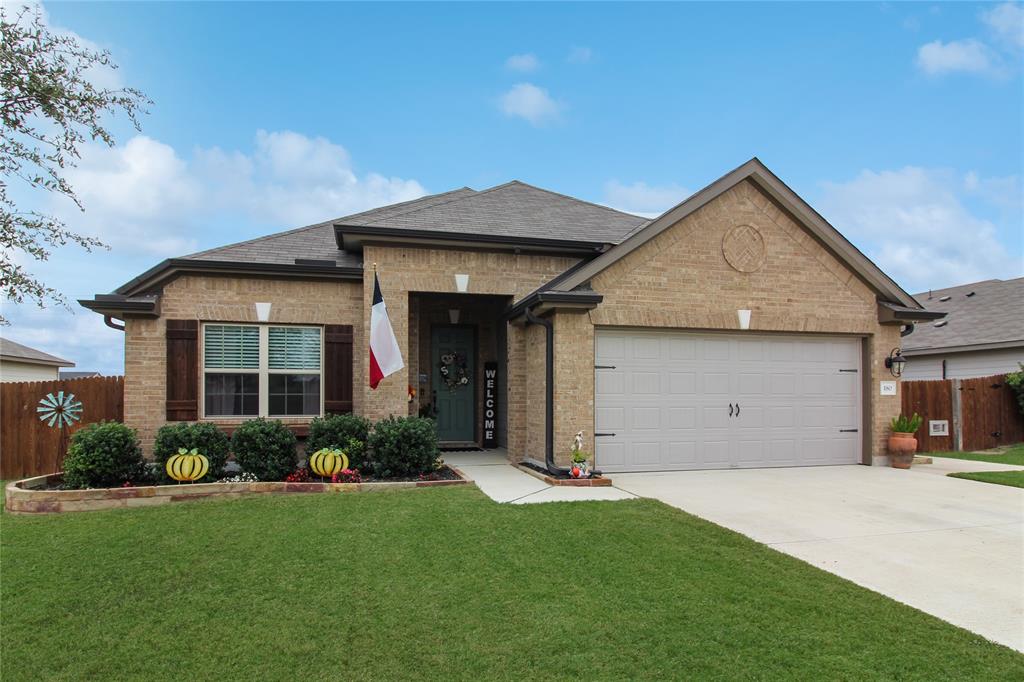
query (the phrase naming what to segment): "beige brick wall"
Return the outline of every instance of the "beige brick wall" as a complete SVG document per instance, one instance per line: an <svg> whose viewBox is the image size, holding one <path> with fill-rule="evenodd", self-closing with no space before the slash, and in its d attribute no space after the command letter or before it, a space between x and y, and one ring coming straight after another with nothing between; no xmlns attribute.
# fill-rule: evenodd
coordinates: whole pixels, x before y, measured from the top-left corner
<svg viewBox="0 0 1024 682"><path fill-rule="evenodd" d="M270 322L312 324L353 324L355 354L363 347L362 304L362 284L357 282L311 281L189 275L180 277L167 284L161 296L161 317L156 319L130 318L126 320L125 341L125 422L137 429L145 452L150 455L156 430L165 423L166 371L166 351L165 328L167 319L192 319L215 322L257 322L254 302L271 302ZM362 364L356 363L354 379L354 409L361 412L363 396L359 388L365 384ZM304 423L310 420L299 418L285 421L289 423ZM238 422L217 420L226 424Z"/></svg>
<svg viewBox="0 0 1024 682"><path fill-rule="evenodd" d="M573 434L582 427L589 448L593 448L593 373L594 353L593 330L594 326L621 326L716 330L738 330L737 309L752 309L750 330L855 334L867 337L871 361L870 422L873 426L873 453L883 455L887 422L899 409L899 397L878 397L878 380L892 378L882 364L891 349L899 345L899 327L878 325L876 297L867 286L749 182L744 182L657 236L653 240L594 278L592 288L604 296L604 301L587 315L556 314L556 376L577 378L556 382L556 452L564 463ZM722 241L726 232L737 224L754 226L764 238L767 259L759 270L747 274L733 269L723 256Z"/></svg>

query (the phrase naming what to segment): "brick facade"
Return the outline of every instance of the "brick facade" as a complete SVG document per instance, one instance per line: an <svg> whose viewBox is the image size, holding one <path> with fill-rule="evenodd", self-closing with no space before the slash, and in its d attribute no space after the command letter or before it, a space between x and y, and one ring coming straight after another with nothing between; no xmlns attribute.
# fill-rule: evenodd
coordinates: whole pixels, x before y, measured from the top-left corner
<svg viewBox="0 0 1024 682"><path fill-rule="evenodd" d="M362 284L357 282L311 281L307 280L186 275L179 277L166 285L161 295L161 318L128 318L125 322L125 423L138 430L144 451L150 455L156 430L165 423L166 369L166 319L196 319L202 321L256 323L257 319L254 303L271 302L269 322L304 324L353 324L355 348L363 348L362 305ZM354 372L354 407L357 412L362 410L363 395L357 388L366 384L363 366L357 363ZM296 424L307 423L309 418L296 418L283 421ZM240 423L232 420L216 420L224 424Z"/></svg>
<svg viewBox="0 0 1024 682"><path fill-rule="evenodd" d="M556 313L556 391L555 439L557 460L565 463L574 433L583 428L588 448L592 448L594 416L593 391L594 327L646 327L708 330L738 330L737 309L751 309L751 331L804 332L859 335L865 339L870 359L870 390L871 454L884 455L888 421L900 411L900 396L878 396L878 381L892 378L882 364L892 348L899 346L899 325L879 325L875 293L748 181L742 182L593 278L592 287L605 300L587 315ZM754 227L764 240L764 263L754 272L740 272L730 265L723 254L723 239L728 231L739 224Z"/></svg>
<svg viewBox="0 0 1024 682"><path fill-rule="evenodd" d="M479 324L478 379L484 360L501 360L501 333L506 333L507 367L501 385L507 408L507 444L511 458L544 460L545 384L545 333L540 326L502 325L500 311L578 262L572 257L456 249L399 247L367 244L364 248L364 282L354 282L246 277L183 275L167 283L161 294L159 319L126 319L125 356L125 420L139 430L145 451L149 454L156 429L165 422L165 320L178 319L225 322L256 322L255 302L271 302L270 323L351 324L354 328L354 403L356 412L375 420L390 415L415 414L428 399L430 387L419 382L419 373L430 375L430 324L447 321L447 308L459 302L455 274L469 274L468 293L501 298L464 298L461 323ZM871 427L870 454L884 454L888 420L899 411L900 396L879 397L878 381L891 378L882 363L892 348L900 346L899 325L879 325L875 293L751 183L745 180L596 276L590 284L605 300L590 312L558 311L551 316L555 329L555 459L566 462L573 435L582 428L589 451L593 449L594 399L594 337L598 327L648 327L707 330L738 330L737 309L752 310L751 330L766 332L799 332L855 335L863 339L867 360L867 422ZM408 371L388 378L374 392L367 387L368 357L366 351L375 262L390 317ZM764 243L764 261L744 272L730 264L723 252L723 236L738 225L750 226ZM421 391L411 405L406 390L410 383Z"/></svg>

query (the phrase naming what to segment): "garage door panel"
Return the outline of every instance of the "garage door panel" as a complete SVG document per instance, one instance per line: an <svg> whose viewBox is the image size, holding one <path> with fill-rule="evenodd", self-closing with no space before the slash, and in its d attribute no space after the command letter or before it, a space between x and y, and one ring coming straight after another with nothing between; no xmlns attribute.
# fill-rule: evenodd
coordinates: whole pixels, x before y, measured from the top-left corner
<svg viewBox="0 0 1024 682"><path fill-rule="evenodd" d="M728 395L730 391L730 375L725 372L716 373L714 372L708 372L703 374L702 379L703 393L713 395Z"/></svg>
<svg viewBox="0 0 1024 682"><path fill-rule="evenodd" d="M595 431L616 435L597 439L597 466L608 471L659 470L856 463L860 460L861 434L840 431L860 428L860 342L856 338L723 334L599 329L596 340L597 364L616 368L596 370ZM742 407L738 415L729 416L729 405Z"/></svg>

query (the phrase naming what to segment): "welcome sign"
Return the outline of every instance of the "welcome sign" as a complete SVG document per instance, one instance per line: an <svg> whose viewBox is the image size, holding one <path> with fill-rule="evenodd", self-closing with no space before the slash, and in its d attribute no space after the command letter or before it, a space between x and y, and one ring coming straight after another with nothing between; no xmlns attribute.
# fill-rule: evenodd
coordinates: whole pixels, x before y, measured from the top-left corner
<svg viewBox="0 0 1024 682"><path fill-rule="evenodd" d="M493 448L497 447L496 424L497 390L497 377L498 367L497 362L484 362L484 378L483 431L482 444L483 448Z"/></svg>

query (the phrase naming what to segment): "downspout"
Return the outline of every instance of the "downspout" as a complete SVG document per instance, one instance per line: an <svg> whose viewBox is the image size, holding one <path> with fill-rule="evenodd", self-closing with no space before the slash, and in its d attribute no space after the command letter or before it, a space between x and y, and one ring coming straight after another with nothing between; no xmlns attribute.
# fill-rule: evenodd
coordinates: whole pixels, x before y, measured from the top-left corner
<svg viewBox="0 0 1024 682"><path fill-rule="evenodd" d="M113 320L112 315L104 315L103 320L105 325L113 329L118 330L124 332L125 328L124 324L116 324Z"/></svg>
<svg viewBox="0 0 1024 682"><path fill-rule="evenodd" d="M915 329L915 323L907 323L904 329L902 329L900 333L901 337L906 337L913 333Z"/></svg>
<svg viewBox="0 0 1024 682"><path fill-rule="evenodd" d="M539 318L527 307L525 313L528 324L538 324L545 328L546 338L545 361L545 466L552 475L567 475L569 470L554 465L554 436L553 432L554 410L554 329L551 320Z"/></svg>

